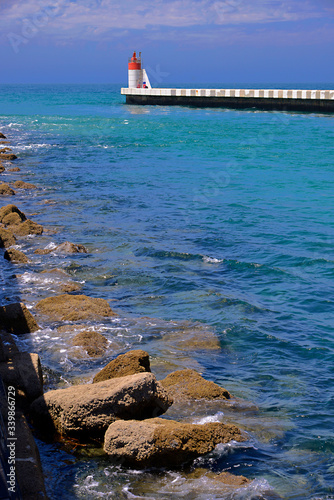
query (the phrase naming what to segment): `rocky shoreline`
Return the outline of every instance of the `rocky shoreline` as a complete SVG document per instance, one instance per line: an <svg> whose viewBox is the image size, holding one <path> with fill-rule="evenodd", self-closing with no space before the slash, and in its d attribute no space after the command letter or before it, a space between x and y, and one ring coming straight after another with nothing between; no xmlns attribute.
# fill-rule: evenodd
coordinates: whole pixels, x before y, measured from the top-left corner
<svg viewBox="0 0 334 500"><path fill-rule="evenodd" d="M219 403L221 407L235 399L227 390L212 382L204 379L196 370L188 369L173 371L159 382L151 370L149 354L142 350L131 350L114 358L94 376L92 382L44 392L42 369L43 362L36 353L19 352L12 335L26 335L39 330L39 322L53 321L68 330L79 322L82 329L72 340L72 345L82 348L91 358L98 358L106 352L107 340L102 334L84 327L87 321L99 321L118 316L106 300L87 296L80 293L80 286L59 269L44 269L43 273L52 273L60 276L60 294L41 299L30 311L23 303L0 304L0 375L6 388L14 386L16 393L16 428L21 434L18 453L17 480L23 498L47 498L38 451L33 439L32 430L42 437L58 439L76 439L80 443L90 443L98 449L101 456L108 456L111 462L126 467L178 467L210 452L219 444L234 441L241 442L247 440L247 433L232 423L212 422L197 424L160 417L174 404L191 404L196 401ZM16 189L29 193L38 187L21 179L12 184L0 183L0 196L9 203L0 207L0 246L3 250L3 256L12 266L22 263L33 263L34 255L47 255L52 252L67 255L88 253L83 245L64 242L53 248L39 248L26 254L15 247L19 242L30 235L38 237L45 233L43 226L34 220L30 219L14 204ZM17 159L6 137L1 133L0 172L21 171L20 167L13 167L11 162ZM248 485L251 480L225 472L215 474L205 469L202 474L207 474L231 488L238 488ZM7 427L8 406L6 397L0 400L2 416ZM25 451L22 443L30 443L29 460L23 461Z"/></svg>

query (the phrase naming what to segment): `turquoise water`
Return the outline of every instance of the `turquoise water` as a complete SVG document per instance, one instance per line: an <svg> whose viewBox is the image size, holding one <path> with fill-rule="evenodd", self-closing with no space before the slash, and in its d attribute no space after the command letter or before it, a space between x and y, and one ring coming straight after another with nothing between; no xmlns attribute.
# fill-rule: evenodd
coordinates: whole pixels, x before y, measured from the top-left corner
<svg viewBox="0 0 334 500"><path fill-rule="evenodd" d="M148 498L237 499L241 498L334 499L334 398L333 383L334 349L334 229L333 216L334 160L334 115L172 107L146 107L125 105L118 86L2 86L0 90L0 129L12 142L22 172L1 174L5 183L21 179L35 184L41 189L3 200L3 204L14 203L51 231L19 242L33 262L15 267L4 262L2 272L1 299L22 300L33 310L38 299L55 294L57 283L38 274L44 269L63 268L83 287L81 293L110 300L120 319L93 326L115 343L102 360L77 359L68 352L68 338L60 335L55 324L41 324L42 330L19 341L22 347L39 353L47 378L47 388L87 380L117 354L131 348L143 348L151 354L153 370L159 379L176 368L193 367L246 402L237 408L199 408L200 415L171 412L171 417L193 418L207 416L220 420L222 412L249 432L249 442L219 450L195 464L217 471L228 470L257 480L244 492L222 492L213 481L192 478L186 470L139 473L114 468L104 459L70 453L68 448L39 442L51 499L98 498ZM89 254L70 257L32 254L35 248L55 245L67 240L87 246ZM212 350L182 347L183 337L218 341L220 347ZM22 275L13 281L13 272Z"/></svg>

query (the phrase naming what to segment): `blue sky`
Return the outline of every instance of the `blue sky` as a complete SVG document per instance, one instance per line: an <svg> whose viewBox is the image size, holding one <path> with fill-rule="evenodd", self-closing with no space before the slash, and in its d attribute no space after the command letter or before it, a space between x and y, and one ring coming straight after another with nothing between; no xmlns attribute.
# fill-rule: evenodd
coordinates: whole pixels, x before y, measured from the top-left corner
<svg viewBox="0 0 334 500"><path fill-rule="evenodd" d="M134 50L141 50L152 83L156 86L172 83L196 83L215 82L219 84L251 82L265 83L280 82L301 83L326 82L334 84L334 0L160 0L142 1L126 0L122 2L113 0L0 0L1 83L127 83L127 59Z"/></svg>

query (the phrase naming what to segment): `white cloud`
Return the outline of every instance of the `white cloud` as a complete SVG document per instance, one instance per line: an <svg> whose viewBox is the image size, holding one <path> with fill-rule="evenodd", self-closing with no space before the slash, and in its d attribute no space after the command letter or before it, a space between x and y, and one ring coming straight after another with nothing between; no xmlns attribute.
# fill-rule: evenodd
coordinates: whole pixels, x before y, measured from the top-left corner
<svg viewBox="0 0 334 500"><path fill-rule="evenodd" d="M211 26L237 26L241 27L258 23L263 24L278 22L300 21L319 18L324 16L324 11L328 12L330 7L329 0L300 0L166 0L144 0L140 2L133 0L126 0L122 2L110 0L1 0L0 11L0 23L3 33L13 32L20 35L25 26L29 24L40 32L53 37L60 41L68 39L96 40L112 38L122 31L127 30L142 30L151 31L158 28L162 29L162 36L164 36L164 28L174 29ZM169 35L165 33L166 39Z"/></svg>

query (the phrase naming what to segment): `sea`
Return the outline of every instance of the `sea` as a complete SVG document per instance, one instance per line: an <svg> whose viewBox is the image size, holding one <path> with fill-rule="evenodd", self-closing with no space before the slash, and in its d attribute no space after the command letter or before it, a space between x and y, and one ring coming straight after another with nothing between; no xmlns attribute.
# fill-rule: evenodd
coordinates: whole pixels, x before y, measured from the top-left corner
<svg viewBox="0 0 334 500"><path fill-rule="evenodd" d="M159 380L176 369L193 368L205 378L225 387L236 398L228 404L195 402L173 405L164 417L190 422L225 421L236 423L247 435L247 442L219 445L214 451L179 469L125 469L78 442L46 442L36 436L50 500L115 499L269 500L273 499L314 500L334 499L334 230L333 207L334 177L334 114L157 106L127 105L118 85L62 85L0 85L0 129L10 141L20 172L3 172L0 179L12 185L17 179L36 184L37 190L16 190L15 196L2 198L2 205L14 203L29 217L44 226L44 235L21 238L16 246L28 255L30 263L14 264L2 260L0 303L23 301L34 315L37 301L60 293L59 287L65 278L76 282L84 295L106 299L118 316L97 322L85 322L85 327L103 334L110 341L105 355L93 359L70 344L79 326L39 319L40 329L34 333L16 337L20 349L40 354L46 390L91 382L94 375L114 357L131 349L145 349L150 355L152 370ZM86 246L88 253L35 255L36 248L53 249L65 240ZM216 478L223 470L252 480L244 487L229 488ZM279 83L271 88L334 88L334 84L290 85ZM240 88L260 88L261 84L244 84ZM63 274L41 272L53 269L67 272ZM223 87L206 83L200 87Z"/></svg>

